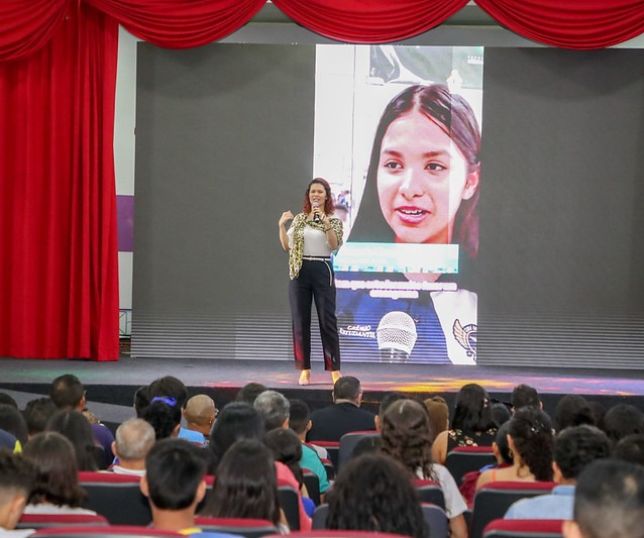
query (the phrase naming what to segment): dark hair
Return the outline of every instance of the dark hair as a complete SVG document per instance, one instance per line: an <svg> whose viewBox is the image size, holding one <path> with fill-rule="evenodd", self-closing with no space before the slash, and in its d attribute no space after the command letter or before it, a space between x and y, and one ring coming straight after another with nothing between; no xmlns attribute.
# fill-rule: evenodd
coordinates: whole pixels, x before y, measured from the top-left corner
<svg viewBox="0 0 644 538"><path fill-rule="evenodd" d="M289 402L283 394L273 390L267 390L258 395L252 406L263 416L265 423L265 430L271 430L280 427L289 420L289 412L290 406Z"/></svg>
<svg viewBox="0 0 644 538"><path fill-rule="evenodd" d="M72 410L61 410L51 417L46 426L46 431L54 431L63 435L70 441L74 448L78 469L81 471L94 471L98 469L98 461L102 462L105 458L102 449L95 445L92 431L89 423L82 413Z"/></svg>
<svg viewBox="0 0 644 538"><path fill-rule="evenodd" d="M24 450L24 456L34 464L37 472L36 481L29 500L30 504L37 504L46 502L61 506L80 507L87 495L78 483L78 470L73 446L69 440L60 433L52 431L47 431L38 434L29 440Z"/></svg>
<svg viewBox="0 0 644 538"><path fill-rule="evenodd" d="M425 400L424 404L428 414L430 422L430 426L432 431L433 439L436 439L437 435L448 429L449 409L446 400L440 396L435 396Z"/></svg>
<svg viewBox="0 0 644 538"><path fill-rule="evenodd" d="M157 440L165 439L171 437L176 428L181 423L181 412L178 403L171 405L163 401L152 401L144 410L141 418L151 424L155 431L155 435Z"/></svg>
<svg viewBox="0 0 644 538"><path fill-rule="evenodd" d="M525 464L538 481L552 481L552 465L553 437L551 421L547 415L539 409L534 407L525 407L518 410L509 423L509 435L513 440L516 451L514 456L520 458L521 462Z"/></svg>
<svg viewBox="0 0 644 538"><path fill-rule="evenodd" d="M274 459L286 465L292 471L301 489L303 482L303 472L300 466L300 461L302 457L302 444L296 433L289 429L277 428L266 433L264 437L264 443L272 452Z"/></svg>
<svg viewBox="0 0 644 538"><path fill-rule="evenodd" d="M306 188L303 206L303 212L308 215L312 209L309 197L309 193L312 185L317 184L322 185L325 191L324 213L331 216L334 212L334 203L330 185L325 179L318 177L310 181Z"/></svg>
<svg viewBox="0 0 644 538"><path fill-rule="evenodd" d="M143 413L146 407L150 404L149 387L146 385L138 388L134 394L133 403L137 418L142 418Z"/></svg>
<svg viewBox="0 0 644 538"><path fill-rule="evenodd" d="M155 507L167 510L182 510L192 505L195 500L197 490L206 473L206 461L200 456L198 448L183 439L165 439L156 443L149 452L145 461L146 475L150 500Z"/></svg>
<svg viewBox="0 0 644 538"><path fill-rule="evenodd" d="M582 425L567 428L560 432L554 440L554 446L553 457L565 479L576 479L586 466L597 459L610 457L610 443L606 435L596 427L587 425Z"/></svg>
<svg viewBox="0 0 644 538"><path fill-rule="evenodd" d="M508 421L509 421L512 415L508 407L505 403L501 402L494 402L491 406L491 410L492 418L494 423L497 428Z"/></svg>
<svg viewBox="0 0 644 538"><path fill-rule="evenodd" d="M213 460L211 472L214 473L219 463L228 449L237 441L241 439L253 439L261 442L265 432L264 420L255 408L246 402L231 402L224 406L215 423L211 432L209 447L213 455Z"/></svg>
<svg viewBox="0 0 644 538"><path fill-rule="evenodd" d="M633 538L643 536L642 523L644 516L644 469L640 466L617 460L605 459L593 462L586 467L579 477L575 488L574 511L574 519L577 523L583 536L587 538L625 537Z"/></svg>
<svg viewBox="0 0 644 538"><path fill-rule="evenodd" d="M29 435L33 435L44 431L49 420L57 411L57 407L50 398L46 397L34 399L27 403L23 413L27 426Z"/></svg>
<svg viewBox="0 0 644 538"><path fill-rule="evenodd" d="M327 525L329 529L391 533L419 538L428 537L428 530L424 520L417 494L404 470L396 461L382 454L366 454L352 460L343 467L327 497L329 506Z"/></svg>
<svg viewBox="0 0 644 538"><path fill-rule="evenodd" d="M32 462L26 459L21 455L12 453L5 450L0 450L0 498L2 498L1 494L7 491L23 493L27 498L33 489L36 478L36 470Z"/></svg>
<svg viewBox="0 0 644 538"><path fill-rule="evenodd" d="M554 415L555 430L560 431L571 426L575 426L584 424L595 425L593 414L587 400L583 396L569 394L562 397L557 404Z"/></svg>
<svg viewBox="0 0 644 538"><path fill-rule="evenodd" d="M241 439L233 444L223 457L218 468L217 478L202 515L214 517L233 518L246 518L265 519L277 524L280 517L278 501L276 473L273 459L270 450L259 441L252 439Z"/></svg>
<svg viewBox="0 0 644 538"><path fill-rule="evenodd" d="M188 397L188 393L186 387L182 381L173 376L164 376L152 382L148 388L148 396L151 402L156 397L167 397L174 398L179 409L184 408Z"/></svg>
<svg viewBox="0 0 644 538"><path fill-rule="evenodd" d="M9 405L14 408L18 410L18 406L16 400L8 394L3 392L0 392L0 404Z"/></svg>
<svg viewBox="0 0 644 538"><path fill-rule="evenodd" d="M644 434L633 434L622 438L615 446L612 454L614 458L636 464L644 465Z"/></svg>
<svg viewBox="0 0 644 538"><path fill-rule="evenodd" d="M611 442L615 443L627 435L644 433L644 415L639 409L632 405L628 404L617 404L609 409L604 417L604 430Z"/></svg>
<svg viewBox="0 0 644 538"><path fill-rule="evenodd" d="M24 417L17 408L7 404L0 404L0 428L14 435L24 447L28 439L28 429Z"/></svg>
<svg viewBox="0 0 644 538"><path fill-rule="evenodd" d="M252 382L243 386L238 392L235 399L236 401L240 401L248 403L252 405L259 394L267 390L267 387L262 384L254 382Z"/></svg>
<svg viewBox="0 0 644 538"><path fill-rule="evenodd" d="M302 400L298 399L289 399L290 405L289 426L296 434L300 435L304 433L309 422L311 415L309 406Z"/></svg>
<svg viewBox="0 0 644 538"><path fill-rule="evenodd" d="M365 188L359 212L351 232L351 241L377 241L390 242L394 240L393 232L383 217L378 198L377 185L377 173L383 139L390 125L401 116L414 110L419 111L443 127L465 158L470 173L479 171L480 131L476 118L469 104L459 95L450 93L446 86L437 84L427 86L419 85L410 86L394 97L385 108L375 132ZM470 199L462 201L456 214L454 224L453 242L458 244L471 257L476 257L478 250L478 215L477 208L480 190L477 186L476 192Z"/></svg>
<svg viewBox="0 0 644 538"><path fill-rule="evenodd" d="M50 391L50 398L59 409L68 408L74 408L78 406L85 393L84 387L80 381L75 375L69 374L64 374L54 379Z"/></svg>
<svg viewBox="0 0 644 538"><path fill-rule="evenodd" d="M511 397L511 402L512 406L515 410L525 406L531 406L540 407L541 403L537 390L529 385L521 384L514 387Z"/></svg>
<svg viewBox="0 0 644 538"><path fill-rule="evenodd" d="M355 401L359 397L361 390L360 382L356 377L348 376L343 376L336 381L333 388L333 394L334 400L343 399Z"/></svg>
<svg viewBox="0 0 644 538"><path fill-rule="evenodd" d="M414 476L420 468L424 477L434 479L432 465L431 446L433 437L427 412L423 405L415 400L406 399L394 402L383 415L381 425L382 447L383 452L389 455L399 462Z"/></svg>
<svg viewBox="0 0 644 538"><path fill-rule="evenodd" d="M495 438L495 442L498 448L501 458L505 464L513 464L513 456L509 446L507 437L509 433L510 422L508 421L500 426L498 430Z"/></svg>
<svg viewBox="0 0 644 538"><path fill-rule="evenodd" d="M473 383L464 385L459 391L457 395L455 410L452 420L452 429L458 429L467 434L475 432L483 432L496 427L492 417L490 400L488 394L482 386Z"/></svg>
<svg viewBox="0 0 644 538"><path fill-rule="evenodd" d="M382 418L386 410L395 402L404 399L408 399L408 396L400 392L387 392L383 397L379 405L378 412L379 417Z"/></svg>

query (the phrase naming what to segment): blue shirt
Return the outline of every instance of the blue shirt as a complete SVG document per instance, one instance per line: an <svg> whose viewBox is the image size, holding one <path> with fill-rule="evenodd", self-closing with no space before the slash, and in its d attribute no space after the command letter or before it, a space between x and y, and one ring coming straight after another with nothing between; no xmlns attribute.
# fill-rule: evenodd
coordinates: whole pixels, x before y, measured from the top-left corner
<svg viewBox="0 0 644 538"><path fill-rule="evenodd" d="M573 510L575 489L575 485L560 485L553 488L550 494L543 495L520 500L514 503L505 514L504 519L552 519L573 520Z"/></svg>
<svg viewBox="0 0 644 538"><path fill-rule="evenodd" d="M182 427L181 426L178 437L187 441L194 444L198 444L202 446L205 445L206 439L202 433Z"/></svg>

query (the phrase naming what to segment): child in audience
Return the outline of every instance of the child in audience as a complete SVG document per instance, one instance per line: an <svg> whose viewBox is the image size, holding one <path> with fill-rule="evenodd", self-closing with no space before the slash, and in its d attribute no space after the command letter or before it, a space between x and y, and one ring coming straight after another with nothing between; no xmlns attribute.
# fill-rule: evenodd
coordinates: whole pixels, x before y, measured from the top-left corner
<svg viewBox="0 0 644 538"><path fill-rule="evenodd" d="M32 464L22 457L5 451L0 451L0 536L10 538L22 538L34 532L34 529L14 530L22 514L34 484L36 472Z"/></svg>

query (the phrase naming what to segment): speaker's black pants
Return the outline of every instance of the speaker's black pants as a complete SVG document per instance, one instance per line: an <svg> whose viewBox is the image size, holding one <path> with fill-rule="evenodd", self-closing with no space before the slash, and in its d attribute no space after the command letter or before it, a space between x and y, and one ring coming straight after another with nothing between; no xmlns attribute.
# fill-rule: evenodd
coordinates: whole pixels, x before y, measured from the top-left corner
<svg viewBox="0 0 644 538"><path fill-rule="evenodd" d="M334 276L330 261L314 260L303 260L298 277L290 281L289 288L289 299L292 316L293 345L295 362L298 369L310 369L311 333L311 306L314 299L319 322L320 333L324 356L325 370L340 370L340 355L337 322L335 311L336 305L336 294Z"/></svg>

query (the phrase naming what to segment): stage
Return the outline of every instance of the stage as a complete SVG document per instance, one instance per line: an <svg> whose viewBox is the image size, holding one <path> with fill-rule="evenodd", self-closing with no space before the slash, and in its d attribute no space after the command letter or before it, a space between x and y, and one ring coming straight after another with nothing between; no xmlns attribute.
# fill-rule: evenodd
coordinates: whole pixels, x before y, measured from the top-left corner
<svg viewBox="0 0 644 538"><path fill-rule="evenodd" d="M135 359L125 356L117 362L98 362L83 360L0 359L0 390L13 396L21 408L31 399L47 394L51 380L65 373L76 374L86 387L90 409L107 423L116 424L132 415L132 397L137 388L165 375L175 375L188 386L190 394L203 392L212 396L219 407L232 400L240 387L251 381L258 382L282 392L288 397L305 399L313 409L330 403L332 386L329 373L323 371L322 362L313 364L311 385L302 388L297 385L297 374L290 361L248 361L193 359ZM467 383L478 383L485 387L493 398L507 402L514 385L525 383L535 387L540 392L546 411L553 412L557 399L566 394L579 394L602 403L606 408L624 401L644 408L644 371L518 368L474 366L366 363L347 363L342 374L357 376L363 385L365 406L375 410L382 394L389 391L399 391L423 397L432 394L442 394L450 403L460 387Z"/></svg>

